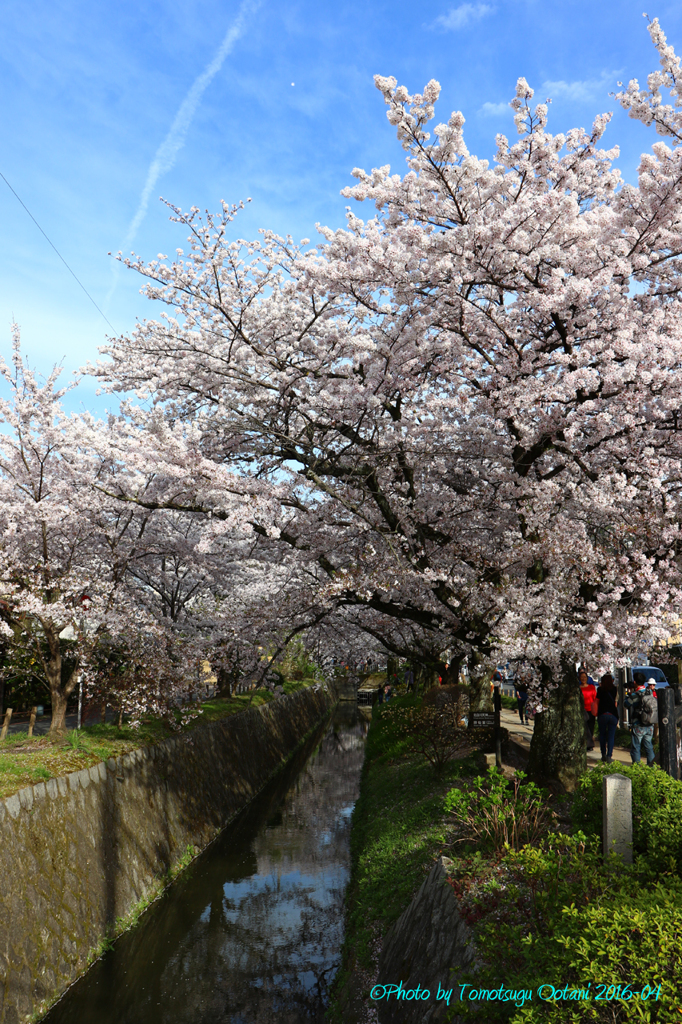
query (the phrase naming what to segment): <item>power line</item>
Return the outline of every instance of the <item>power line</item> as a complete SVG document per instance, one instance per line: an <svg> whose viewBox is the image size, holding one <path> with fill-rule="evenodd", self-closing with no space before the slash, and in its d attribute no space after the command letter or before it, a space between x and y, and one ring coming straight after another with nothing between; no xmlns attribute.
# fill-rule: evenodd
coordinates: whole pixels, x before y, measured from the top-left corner
<svg viewBox="0 0 682 1024"><path fill-rule="evenodd" d="M17 199L52 248L83 291L110 327L116 333L115 329L111 323L77 276L57 249L26 205L16 192L2 172L0 170L0 176Z"/></svg>

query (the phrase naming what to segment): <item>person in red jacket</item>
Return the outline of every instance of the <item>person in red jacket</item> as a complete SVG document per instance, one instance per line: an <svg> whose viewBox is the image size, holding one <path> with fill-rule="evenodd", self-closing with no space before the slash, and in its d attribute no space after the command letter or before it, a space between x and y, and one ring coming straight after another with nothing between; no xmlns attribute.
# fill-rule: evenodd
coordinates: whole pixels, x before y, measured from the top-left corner
<svg viewBox="0 0 682 1024"><path fill-rule="evenodd" d="M592 750L594 747L594 732L596 717L593 711L593 706L597 693L597 689L592 678L588 674L585 669L581 669L579 673L579 681L584 707L585 738L587 750Z"/></svg>

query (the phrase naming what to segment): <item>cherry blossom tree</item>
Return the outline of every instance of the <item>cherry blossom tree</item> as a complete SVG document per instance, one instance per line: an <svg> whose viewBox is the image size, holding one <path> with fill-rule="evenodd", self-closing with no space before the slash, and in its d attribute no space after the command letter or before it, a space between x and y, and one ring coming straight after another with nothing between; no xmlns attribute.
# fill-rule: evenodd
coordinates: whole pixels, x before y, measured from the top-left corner
<svg viewBox="0 0 682 1024"><path fill-rule="evenodd" d="M346 230L322 230L323 244L313 250L266 232L253 243L231 237L238 208L225 205L217 217L172 209L173 217L191 233L188 254L125 262L148 278L147 294L165 304L169 312L111 343L95 371L107 386L151 400L152 412L128 409L139 432L166 437L188 430L203 483L184 497L118 495L153 508L183 509L212 520L227 515L222 494L235 494L265 560L285 559L295 581L288 591L300 625L322 613L388 639L390 620L420 634L423 646L482 664L498 650L536 662L543 680L542 709L533 743L533 759L571 784L584 763L580 700L573 665L581 656L607 663L665 636L679 599L679 378L682 357L679 290L680 111L661 103L662 87L678 98L678 61L655 21L650 29L664 65L644 91L634 82L618 98L631 113L673 139L673 148L658 142L642 160L636 185L625 184L613 164L617 151L600 148L610 115L598 116L592 127L554 136L547 131L547 109L520 78L512 106L518 140L499 135L492 163L468 153L460 112L428 132L439 90L435 81L415 96L390 78L375 79L407 156L408 173L354 171L358 183L344 194L377 210L367 222L349 211Z"/></svg>
<svg viewBox="0 0 682 1024"><path fill-rule="evenodd" d="M166 605L180 602L179 587L187 583L177 571L178 589L161 584L155 592L143 570L154 557L169 558L177 568L185 554L178 545L173 512L163 512L164 523L150 522L152 514L142 506L121 501L113 493L125 475L128 491L149 492L149 477L144 478L131 452L125 467L114 457L118 423L98 424L91 417L65 416L60 402L73 383L59 389L57 367L42 384L22 359L18 333L15 329L13 368L0 361L0 372L11 397L0 401L0 573L0 624L6 673L18 662L31 663L33 675L42 680L52 702L51 736L64 732L67 703L80 683L85 696L112 701L135 720L143 711L167 715L192 677L188 668L200 655L193 637L163 625ZM193 571L196 577L203 571L199 557L194 555ZM165 530L165 549L160 546L159 535ZM160 615L153 598L160 594Z"/></svg>
<svg viewBox="0 0 682 1024"><path fill-rule="evenodd" d="M88 506L91 500L86 461L80 458L77 423L63 414L60 403L69 386L57 389L58 368L41 384L22 359L18 333L15 329L13 368L0 361L0 372L12 396L0 402L0 414L4 427L0 437L0 588L2 595L2 629L7 642L7 656L30 650L35 668L49 691L52 703L51 734L57 735L64 731L67 702L87 666L98 633L105 627L116 632L118 575Z"/></svg>

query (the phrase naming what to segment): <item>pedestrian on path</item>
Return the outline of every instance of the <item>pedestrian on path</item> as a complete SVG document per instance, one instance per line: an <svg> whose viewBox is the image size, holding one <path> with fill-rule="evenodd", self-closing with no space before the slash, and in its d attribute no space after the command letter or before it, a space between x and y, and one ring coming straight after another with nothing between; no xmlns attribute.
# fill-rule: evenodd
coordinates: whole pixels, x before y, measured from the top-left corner
<svg viewBox="0 0 682 1024"><path fill-rule="evenodd" d="M653 732L653 742L657 741L659 735L658 712L658 701L661 689L667 688L669 684L666 682L660 682L653 679L647 679L646 684L649 691L656 701L656 714L654 719Z"/></svg>
<svg viewBox="0 0 682 1024"><path fill-rule="evenodd" d="M583 715L584 719L586 748L591 751L594 747L594 733L597 705L596 707L597 689L594 680L590 677L585 669L580 669L579 674L579 681L584 707L584 711Z"/></svg>
<svg viewBox="0 0 682 1024"><path fill-rule="evenodd" d="M517 701L518 711L521 723L524 724L525 717L525 724L528 725L527 700L528 702L528 683L523 675L518 677L515 686L515 694Z"/></svg>
<svg viewBox="0 0 682 1024"><path fill-rule="evenodd" d="M642 747L647 760L647 765L653 766L655 758L653 744L654 723L657 717L657 704L656 699L648 689L643 673L635 672L633 679L636 689L625 700L625 705L629 708L632 722L631 741L631 759L633 763L640 763Z"/></svg>
<svg viewBox="0 0 682 1024"><path fill-rule="evenodd" d="M611 763L618 717L616 701L617 691L611 673L605 673L600 680L600 685L597 690L596 697L598 704L598 714L597 718L602 762Z"/></svg>

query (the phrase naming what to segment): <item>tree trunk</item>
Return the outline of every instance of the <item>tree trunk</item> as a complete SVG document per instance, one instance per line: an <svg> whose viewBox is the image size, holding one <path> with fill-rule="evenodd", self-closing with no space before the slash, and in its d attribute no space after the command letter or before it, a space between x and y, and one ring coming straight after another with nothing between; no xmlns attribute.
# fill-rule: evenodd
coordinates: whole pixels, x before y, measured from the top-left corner
<svg viewBox="0 0 682 1024"><path fill-rule="evenodd" d="M528 766L529 774L540 777L557 779L568 793L574 791L580 777L586 770L587 763L582 698L574 666L570 661L563 661L561 678L557 687L549 691L548 685L552 680L551 670L542 665L543 696L542 702L544 710L536 716Z"/></svg>
<svg viewBox="0 0 682 1024"><path fill-rule="evenodd" d="M67 696L62 691L61 685L54 687L50 686L52 709L51 723L49 733L50 738L57 739L63 735L66 727Z"/></svg>
<svg viewBox="0 0 682 1024"><path fill-rule="evenodd" d="M79 673L79 666L75 665L66 683L62 679L62 657L59 642L59 631L50 624L42 623L45 637L49 650L49 657L45 657L40 647L38 649L50 690L52 707L52 714L49 735L51 739L60 739L66 728L66 714L68 698L74 690Z"/></svg>
<svg viewBox="0 0 682 1024"><path fill-rule="evenodd" d="M452 659L447 668L444 662L440 663L438 670L442 678L442 685L455 685L459 683L459 676L462 663L464 659L461 655Z"/></svg>
<svg viewBox="0 0 682 1024"><path fill-rule="evenodd" d="M437 675L434 667L423 663L417 663L415 669L415 689L417 693L425 693L435 685L437 681Z"/></svg>
<svg viewBox="0 0 682 1024"><path fill-rule="evenodd" d="M234 674L223 667L219 667L216 674L217 682L217 692L219 697L224 698L232 698L234 683Z"/></svg>
<svg viewBox="0 0 682 1024"><path fill-rule="evenodd" d="M493 709L490 687L490 659L476 651L472 651L468 659L470 690L470 711L492 711Z"/></svg>

